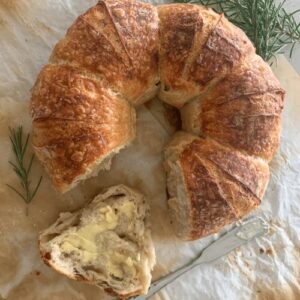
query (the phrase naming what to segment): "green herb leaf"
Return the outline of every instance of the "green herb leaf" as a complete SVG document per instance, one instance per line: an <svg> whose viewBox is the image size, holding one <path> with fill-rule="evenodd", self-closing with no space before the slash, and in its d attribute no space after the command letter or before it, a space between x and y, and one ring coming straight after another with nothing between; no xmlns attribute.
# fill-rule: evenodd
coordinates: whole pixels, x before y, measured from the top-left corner
<svg viewBox="0 0 300 300"><path fill-rule="evenodd" d="M299 13L300 9L293 12L289 13L283 8L285 1L278 4L273 0L189 0L181 0L173 2L186 3L194 3L212 7L217 11L224 14L230 21L242 29L247 35L253 43L256 48L256 52L265 60L268 61L278 53L282 53L282 51L286 46L291 45L290 56L292 55L295 44L300 42L300 23L298 24L294 18L295 14Z"/></svg>
<svg viewBox="0 0 300 300"><path fill-rule="evenodd" d="M16 159L15 163L9 161L9 163L12 167L13 171L15 172L19 179L22 190L20 191L16 188L8 184L6 185L24 200L27 205L32 201L35 196L40 185L43 177L41 176L38 181L35 187L31 190L31 183L29 178L31 170L32 165L34 160L34 155L32 155L29 162L27 167L25 167L25 158L28 144L29 140L29 134L27 134L24 145L23 142L23 130L22 125L16 128L9 128L10 136L10 140L12 145L12 149ZM26 207L26 214L28 212Z"/></svg>

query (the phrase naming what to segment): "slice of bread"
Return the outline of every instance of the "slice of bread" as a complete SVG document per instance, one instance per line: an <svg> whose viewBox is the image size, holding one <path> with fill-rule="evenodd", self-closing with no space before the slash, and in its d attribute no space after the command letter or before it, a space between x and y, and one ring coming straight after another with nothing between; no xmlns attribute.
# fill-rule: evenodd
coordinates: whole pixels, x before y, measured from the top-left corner
<svg viewBox="0 0 300 300"><path fill-rule="evenodd" d="M155 263L155 253L151 238L148 220L149 209L142 194L123 185L117 185L109 188L97 196L85 207L73 213L62 213L54 224L40 234L39 240L41 256L45 263L61 273L72 279L83 281L103 288L108 292L115 294L122 298L147 293L151 280L151 271Z"/></svg>

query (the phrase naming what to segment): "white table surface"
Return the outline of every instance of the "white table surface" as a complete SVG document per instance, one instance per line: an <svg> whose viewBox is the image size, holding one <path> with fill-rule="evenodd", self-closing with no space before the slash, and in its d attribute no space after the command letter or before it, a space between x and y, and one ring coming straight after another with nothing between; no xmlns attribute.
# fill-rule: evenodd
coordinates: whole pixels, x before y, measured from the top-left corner
<svg viewBox="0 0 300 300"><path fill-rule="evenodd" d="M289 55L289 49L291 48L287 48L285 52L285 55L289 60L299 75L300 73L300 44L299 44L295 46L292 58L290 60ZM285 7L287 11L294 11L298 9L300 9L300 0L287 0L284 6ZM300 11L299 13L295 15L296 20L299 22L300 22ZM281 2L283 0L281 0L277 2Z"/></svg>

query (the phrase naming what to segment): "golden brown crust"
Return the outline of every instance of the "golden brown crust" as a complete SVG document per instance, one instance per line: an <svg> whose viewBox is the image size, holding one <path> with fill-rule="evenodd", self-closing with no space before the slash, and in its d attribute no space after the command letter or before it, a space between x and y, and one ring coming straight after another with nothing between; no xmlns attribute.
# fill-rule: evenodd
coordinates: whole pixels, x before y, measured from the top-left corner
<svg viewBox="0 0 300 300"><path fill-rule="evenodd" d="M33 119L33 138L32 142L36 153L52 179L54 186L62 192L68 190L78 179L88 173L104 158L128 144L135 136L135 112L125 100L116 95L98 80L89 78L78 68L62 65L47 65L40 73L32 92L31 111Z"/></svg>
<svg viewBox="0 0 300 300"><path fill-rule="evenodd" d="M127 123L127 119L121 120L122 116L128 115L130 109L128 103L124 100L116 95L103 85L103 82L87 77L80 69L64 65L53 65L49 64L42 69L32 90L31 107L31 114L33 119L48 118L85 121L94 122L103 124L116 123L119 121ZM112 120L113 116L119 118L119 120Z"/></svg>
<svg viewBox="0 0 300 300"><path fill-rule="evenodd" d="M241 185L248 190L257 198L261 200L269 177L269 169L267 163L266 163L259 159L254 159L230 148L222 145L212 140L206 139L199 139L193 144L198 155L201 155L216 165L224 172L230 176Z"/></svg>
<svg viewBox="0 0 300 300"><path fill-rule="evenodd" d="M258 156L268 161L272 159L279 146L281 126L281 118L282 102L282 92L272 92L268 93L241 97L228 101L207 111L203 111L198 115L201 123L201 130L203 135L213 138L224 144L230 145L235 148L246 152L251 155Z"/></svg>
<svg viewBox="0 0 300 300"><path fill-rule="evenodd" d="M200 238L219 231L225 225L237 220L237 218L229 205L223 196L219 186L215 181L216 175L214 168L210 168L210 164L197 157L194 151L185 150L185 158L181 158L181 164L185 179L186 185L188 192L188 200L191 207L189 218L191 225L190 231L184 239L191 240Z"/></svg>
<svg viewBox="0 0 300 300"><path fill-rule="evenodd" d="M34 146L35 153L42 163L51 177L53 184L57 190L64 192L68 190L68 186L75 182L78 177L86 173L89 167L93 165L97 159L103 157L105 154L103 144L100 137L96 138L92 138L87 136L82 137L78 137L66 139L63 139L55 143L41 147Z"/></svg>
<svg viewBox="0 0 300 300"><path fill-rule="evenodd" d="M190 201L190 218L192 222L190 233L187 239L196 239L216 232L226 225L243 216L258 206L264 193L269 177L269 169L267 164L262 161L243 155L237 151L223 146L211 140L197 138L193 142L186 145L180 155L180 162L186 186L188 201Z"/></svg>
<svg viewBox="0 0 300 300"><path fill-rule="evenodd" d="M175 4L169 5L163 5L158 7L158 12L160 20L160 25L159 29L160 37L160 73L161 85L160 98L165 101L177 107L181 107L185 102L192 98L195 92L195 87L188 81L186 72L189 68L195 52L200 48L220 17L211 10L197 5Z"/></svg>
<svg viewBox="0 0 300 300"><path fill-rule="evenodd" d="M129 108L129 116L122 115L123 122L118 122L119 118L113 118L115 122L104 124L100 124L83 121L75 121L55 119L40 119L33 121L33 132L32 143L37 156L45 167L51 177L53 184L58 190L63 192L69 189L79 178L92 172L94 166L96 165L111 153L123 147L134 138L134 125L135 119L132 119L132 115Z"/></svg>
<svg viewBox="0 0 300 300"><path fill-rule="evenodd" d="M216 84L203 98L203 109L208 110L216 105L219 105L236 98L256 94L263 94L267 92L277 91L282 93L284 97L284 91L279 82L273 73L270 67L262 58L257 55L255 55L251 60L243 62L241 65ZM277 103L282 109L283 103L283 98ZM267 106L272 104L268 102L265 102L266 107Z"/></svg>
<svg viewBox="0 0 300 300"><path fill-rule="evenodd" d="M167 90L171 88L177 88L181 86L180 80L183 75L184 69L193 47L196 34L203 29L203 20L196 6L192 5L177 4L175 5L163 5L158 8L160 23L160 75L163 86Z"/></svg>
<svg viewBox="0 0 300 300"><path fill-rule="evenodd" d="M100 2L78 18L68 31L66 37L56 45L52 55L51 62L58 62L63 61L86 70L103 78L110 86L125 97L134 104L139 104L147 99L141 98L145 92L151 89L156 89L156 84L158 81L158 20L156 10L152 5L128 0L122 1L111 1L108 0Z"/></svg>
<svg viewBox="0 0 300 300"><path fill-rule="evenodd" d="M243 31L232 24L223 16L210 34L204 46L199 51L198 55L192 65L189 74L188 79L195 82L199 85L199 91L200 93L207 88L213 83L221 79L232 70L240 64L246 59L252 56L256 52L252 44Z"/></svg>
<svg viewBox="0 0 300 300"><path fill-rule="evenodd" d="M201 98L183 108L182 112L186 125L186 129L195 128L199 128L194 132L201 132L202 135L208 136L242 151L244 151L251 155L258 156L269 161L272 159L279 145L281 122L281 115L283 107L284 93L278 81L273 74L269 66L259 56L254 56L252 60L242 65L222 80ZM185 109L190 105L192 109Z"/></svg>
<svg viewBox="0 0 300 300"><path fill-rule="evenodd" d="M88 137L98 139L102 139L103 146L110 145L109 138L110 134L115 134L110 132L108 125L104 125L91 122L81 121L54 119L48 119L38 119L33 121L33 135L32 133L33 145L36 147L43 147L55 144L64 140L69 139L75 138L80 139L84 137Z"/></svg>

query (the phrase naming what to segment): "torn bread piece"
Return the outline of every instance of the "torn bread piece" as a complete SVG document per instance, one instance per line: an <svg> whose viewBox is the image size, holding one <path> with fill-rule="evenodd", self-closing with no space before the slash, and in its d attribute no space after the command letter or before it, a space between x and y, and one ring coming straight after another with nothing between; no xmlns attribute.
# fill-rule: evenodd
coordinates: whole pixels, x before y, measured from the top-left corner
<svg viewBox="0 0 300 300"><path fill-rule="evenodd" d="M97 196L85 207L73 213L62 213L56 222L40 234L39 241L41 256L45 263L57 271L72 279L99 286L108 292L123 298L141 294L146 294L151 282L151 271L155 263L155 253L151 238L150 229L148 220L149 210L143 195L123 185L117 185L109 188Z"/></svg>

